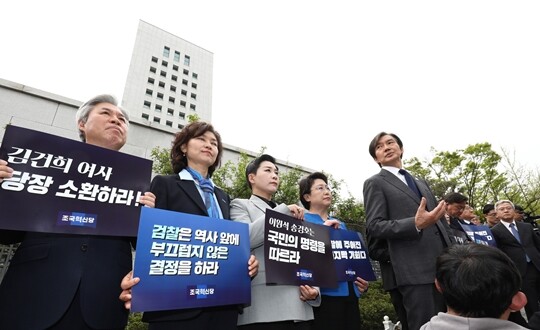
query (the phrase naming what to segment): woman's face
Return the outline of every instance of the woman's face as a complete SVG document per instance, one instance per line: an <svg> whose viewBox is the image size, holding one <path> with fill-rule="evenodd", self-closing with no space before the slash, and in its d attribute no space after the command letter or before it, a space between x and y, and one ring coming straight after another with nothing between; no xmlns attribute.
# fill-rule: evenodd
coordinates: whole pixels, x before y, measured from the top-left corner
<svg viewBox="0 0 540 330"><path fill-rule="evenodd" d="M187 144L182 146L181 151L186 155L188 167L189 166L196 169L199 168L205 168L206 170L215 163L218 155L218 141L214 133L207 131L202 135L193 138L188 141Z"/></svg>
<svg viewBox="0 0 540 330"><path fill-rule="evenodd" d="M332 196L331 191L327 184L324 180L320 179L315 179L311 187L310 193L305 195L304 198L311 203L309 208L329 208L332 202Z"/></svg>

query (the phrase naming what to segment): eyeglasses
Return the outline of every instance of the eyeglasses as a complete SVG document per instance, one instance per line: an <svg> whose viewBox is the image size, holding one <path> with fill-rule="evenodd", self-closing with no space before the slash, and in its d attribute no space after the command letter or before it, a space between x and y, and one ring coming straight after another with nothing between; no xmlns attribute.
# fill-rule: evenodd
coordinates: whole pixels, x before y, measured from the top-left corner
<svg viewBox="0 0 540 330"><path fill-rule="evenodd" d="M321 186L317 186L312 189L312 190L316 190L320 192L322 192L326 191L331 192L331 188L327 185L319 185Z"/></svg>

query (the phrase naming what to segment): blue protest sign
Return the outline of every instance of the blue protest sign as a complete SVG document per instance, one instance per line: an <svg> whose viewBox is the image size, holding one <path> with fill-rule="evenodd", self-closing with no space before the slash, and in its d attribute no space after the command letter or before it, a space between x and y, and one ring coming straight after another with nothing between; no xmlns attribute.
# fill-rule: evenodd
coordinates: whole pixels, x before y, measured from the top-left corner
<svg viewBox="0 0 540 330"><path fill-rule="evenodd" d="M132 311L148 311L167 310L237 304L249 304L251 300L251 287L248 272L249 248L249 230L247 224L183 213L144 207L141 214L134 269L134 276L139 277L141 281L132 288Z"/></svg>

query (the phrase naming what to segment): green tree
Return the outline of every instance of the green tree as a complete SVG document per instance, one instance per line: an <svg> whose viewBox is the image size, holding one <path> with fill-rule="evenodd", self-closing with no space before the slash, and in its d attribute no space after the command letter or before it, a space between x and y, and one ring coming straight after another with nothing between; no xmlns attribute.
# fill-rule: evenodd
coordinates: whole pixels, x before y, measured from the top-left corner
<svg viewBox="0 0 540 330"><path fill-rule="evenodd" d="M174 174L174 172L172 168L171 159L170 153L171 149L157 146L151 150L151 158L153 161L152 171L161 175Z"/></svg>
<svg viewBox="0 0 540 330"><path fill-rule="evenodd" d="M142 319L142 313L131 313L129 314L128 323L125 329L126 330L147 330L148 328L148 324L143 322Z"/></svg>
<svg viewBox="0 0 540 330"><path fill-rule="evenodd" d="M383 324L383 318L386 314L393 322L397 323L397 317L389 295L383 288L382 283L379 279L378 281L370 282L368 291L362 295L359 301L359 305L361 316L361 325L360 329L365 330L379 330L384 329Z"/></svg>

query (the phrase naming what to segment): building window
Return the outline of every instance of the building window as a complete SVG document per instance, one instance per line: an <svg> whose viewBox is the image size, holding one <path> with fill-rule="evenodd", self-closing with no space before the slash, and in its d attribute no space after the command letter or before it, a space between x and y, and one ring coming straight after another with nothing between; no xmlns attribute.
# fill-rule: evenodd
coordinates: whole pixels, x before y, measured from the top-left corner
<svg viewBox="0 0 540 330"><path fill-rule="evenodd" d="M191 98L195 100L196 100L196 94L192 93L191 94Z"/></svg>
<svg viewBox="0 0 540 330"><path fill-rule="evenodd" d="M153 91L150 89L146 89L146 95L152 96L153 95Z"/></svg>
<svg viewBox="0 0 540 330"><path fill-rule="evenodd" d="M177 76L173 75L172 74L171 78L173 81L177 81Z"/></svg>
<svg viewBox="0 0 540 330"><path fill-rule="evenodd" d="M184 119L185 119L185 113L181 112L179 112L179 118Z"/></svg>
<svg viewBox="0 0 540 330"><path fill-rule="evenodd" d="M183 79L182 82L182 84L187 86L188 85L188 81L185 79Z"/></svg>
<svg viewBox="0 0 540 330"><path fill-rule="evenodd" d="M151 106L151 102L148 101L144 101L143 107L146 108L150 108Z"/></svg>
<svg viewBox="0 0 540 330"><path fill-rule="evenodd" d="M151 61L155 63L158 63L158 58L153 56L152 57Z"/></svg>
<svg viewBox="0 0 540 330"><path fill-rule="evenodd" d="M161 105L157 105L156 103L155 107L155 111L159 113L163 112L162 111L162 107Z"/></svg>
<svg viewBox="0 0 540 330"><path fill-rule="evenodd" d="M172 127L172 121L166 121L166 126Z"/></svg>
<svg viewBox="0 0 540 330"><path fill-rule="evenodd" d="M180 101L180 105L183 107L186 107L186 102L184 101Z"/></svg>
<svg viewBox="0 0 540 330"><path fill-rule="evenodd" d="M190 110L191 108L194 112L196 109L196 108L195 104L190 104Z"/></svg>
<svg viewBox="0 0 540 330"><path fill-rule="evenodd" d="M173 116L174 114L174 110L170 108L168 108L167 113L169 115Z"/></svg>
<svg viewBox="0 0 540 330"><path fill-rule="evenodd" d="M163 57L164 57L168 58L169 57L170 49L169 47L165 46L163 52Z"/></svg>
<svg viewBox="0 0 540 330"><path fill-rule="evenodd" d="M182 89L181 91L181 95L186 96L187 96L187 91Z"/></svg>
<svg viewBox="0 0 540 330"><path fill-rule="evenodd" d="M151 66L150 68L150 72L155 74L157 70L156 69L156 68Z"/></svg>
<svg viewBox="0 0 540 330"><path fill-rule="evenodd" d="M183 129L184 127L184 125L180 124L179 123L177 127L179 128L177 129Z"/></svg>
<svg viewBox="0 0 540 330"><path fill-rule="evenodd" d="M199 78L198 77L198 74L196 73L192 73L192 77L195 79Z"/></svg>
<svg viewBox="0 0 540 330"><path fill-rule="evenodd" d="M189 75L189 70L185 69L183 69L183 74L185 75Z"/></svg>
<svg viewBox="0 0 540 330"><path fill-rule="evenodd" d="M177 65L173 65L173 69L174 71L178 71L179 67Z"/></svg>
<svg viewBox="0 0 540 330"><path fill-rule="evenodd" d="M189 66L190 66L190 56L186 55L184 57L184 65Z"/></svg>
<svg viewBox="0 0 540 330"><path fill-rule="evenodd" d="M167 67L168 66L168 62L166 61L162 61L162 65L163 67Z"/></svg>
<svg viewBox="0 0 540 330"><path fill-rule="evenodd" d="M161 88L165 88L165 83L161 81L159 83L159 87Z"/></svg>
<svg viewBox="0 0 540 330"><path fill-rule="evenodd" d="M153 121L159 124L160 122L160 118L159 117L155 117L154 116Z"/></svg>
<svg viewBox="0 0 540 330"><path fill-rule="evenodd" d="M172 85L170 87L170 91L175 92L176 92L176 86Z"/></svg>
<svg viewBox="0 0 540 330"><path fill-rule="evenodd" d="M161 71L160 74L161 76L166 77L166 72L165 71Z"/></svg>
<svg viewBox="0 0 540 330"><path fill-rule="evenodd" d="M192 83L191 86L193 89L197 89L197 84L196 83Z"/></svg>
<svg viewBox="0 0 540 330"><path fill-rule="evenodd" d="M179 62L180 60L180 52L176 51L174 53L174 60L175 62Z"/></svg>
<svg viewBox="0 0 540 330"><path fill-rule="evenodd" d="M148 83L153 84L154 84L155 80L154 79L149 77L148 79Z"/></svg>
<svg viewBox="0 0 540 330"><path fill-rule="evenodd" d="M174 104L175 102L175 98L171 96L169 98L169 102Z"/></svg>
<svg viewBox="0 0 540 330"><path fill-rule="evenodd" d="M144 119L149 120L149 115L144 113L142 115L143 120Z"/></svg>
<svg viewBox="0 0 540 330"><path fill-rule="evenodd" d="M157 98L163 100L163 93L157 93Z"/></svg>

